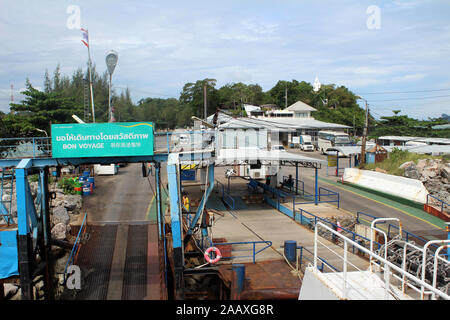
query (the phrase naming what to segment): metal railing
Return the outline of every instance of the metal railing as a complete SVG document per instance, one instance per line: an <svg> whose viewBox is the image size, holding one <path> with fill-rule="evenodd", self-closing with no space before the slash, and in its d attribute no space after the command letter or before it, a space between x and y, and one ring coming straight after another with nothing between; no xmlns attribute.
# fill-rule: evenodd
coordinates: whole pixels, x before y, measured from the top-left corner
<svg viewBox="0 0 450 320"><path fill-rule="evenodd" d="M364 253L369 255L372 262L379 266L380 269L383 270L384 294L384 299L387 300L392 296L397 299L402 298L394 288L398 286L403 287L406 285L414 283L421 288L421 299L424 299L424 294L431 294L434 299L436 295L446 300L450 300L450 296L446 293L436 288L435 285L427 283L424 278L426 272L422 272L421 279L396 265L392 262L355 242L321 222L317 222L315 226L314 241L314 264L311 270L315 273L319 273L318 263L321 261L318 257L318 245L320 244L326 247L337 255L343 259L343 271L338 274L338 278L342 280L340 283L334 283L341 291L342 298L347 300L351 288L354 293L360 294L358 298L367 299L372 299L372 296L366 294L370 292L366 288L363 290L359 290L348 281L347 269L349 264L356 268L357 270L362 271L351 263L348 258L347 253L349 245L355 246ZM344 247L343 256L334 251L325 244L319 241L319 229L322 228L332 233L343 241ZM450 240L436 240L442 244L450 242ZM377 275L370 268L369 277ZM424 262L425 260L427 245L423 249ZM425 263L423 263L423 271L425 267ZM431 245L432 241L427 244ZM370 277L366 280L370 281ZM360 281L364 281L362 278Z"/></svg>
<svg viewBox="0 0 450 320"><path fill-rule="evenodd" d="M51 157L52 152L51 145L51 137L27 137L25 138L4 138L0 139L0 159L36 158L45 157Z"/></svg>
<svg viewBox="0 0 450 320"><path fill-rule="evenodd" d="M216 185L218 190L222 189L221 197L225 204L227 204L230 208L234 210L235 208L235 201L233 197L228 193L225 190L225 188L223 184L217 180L216 181Z"/></svg>
<svg viewBox="0 0 450 320"><path fill-rule="evenodd" d="M218 247L221 252L222 256L222 259L228 259L232 260L237 259L247 258L251 257L254 264L256 261L256 255L259 253L272 246L272 242L270 241L250 241L248 242L235 242L217 243L213 243L213 246L218 246ZM224 252L227 253L229 252L226 250L221 249L221 246L225 246L226 245L231 245L231 248L229 253L234 252L234 253L239 252L245 252L252 251L252 255L237 256L223 257L224 256ZM252 249L246 250L233 250L232 247L234 245L252 245ZM259 244L265 244L267 245L262 248L256 251L256 245Z"/></svg>
<svg viewBox="0 0 450 320"><path fill-rule="evenodd" d="M294 190L296 194L299 194L298 186L301 185L301 190L300 194L303 195L305 194L304 181L300 180L294 178L293 180L292 178L292 186L289 186L288 189L292 192L293 192L292 188L296 189ZM283 176L283 182L287 181L289 177L287 176ZM287 186L283 184L284 187L288 187Z"/></svg>
<svg viewBox="0 0 450 320"><path fill-rule="evenodd" d="M402 240L403 238L407 242L412 240L421 245L425 245L429 240L410 232L405 230L402 227ZM356 223L361 223L361 220L370 223L372 222L359 217L364 216L371 218L373 220L381 218L362 212L357 211ZM399 228L398 226L389 223L387 226L387 237L388 239L392 239L391 229L393 228L398 230ZM435 245L431 245L432 248L436 250L439 247Z"/></svg>
<svg viewBox="0 0 450 320"><path fill-rule="evenodd" d="M307 211L300 208L299 215L300 219L297 220L297 215L294 211L294 221L299 221L301 225L308 224L312 230L316 224L320 222L328 225L334 230L339 230L340 234L345 233L350 236L352 241L357 242L361 244L361 242L365 242L370 243L371 239L370 239L355 232L333 223L323 218L317 216ZM376 244L378 249L383 245L375 241L372 242ZM337 239L331 233L332 242L336 242ZM352 246L352 253L354 253L356 248ZM306 221L306 223L303 222Z"/></svg>
<svg viewBox="0 0 450 320"><path fill-rule="evenodd" d="M190 131L186 131L179 131L157 132L154 133L155 139L155 145L154 147L155 151L171 153L170 152L176 151L180 152L183 151L202 150L210 146L215 147L215 130L198 130ZM160 140L156 138L161 137Z"/></svg>
<svg viewBox="0 0 450 320"><path fill-rule="evenodd" d="M337 203L337 207L339 210L340 206L340 194L338 193L322 187L319 187L319 192L317 196L317 203ZM312 194L304 194L302 195L298 195L292 196L293 198L293 211L295 211L295 209L296 205L305 204L309 204L316 203L316 195ZM323 200L323 197L336 197L335 199L329 200ZM296 199L300 199L298 198L303 199L307 201L304 201L296 202Z"/></svg>
<svg viewBox="0 0 450 320"><path fill-rule="evenodd" d="M66 281L67 271L68 267L73 264L77 257L80 246L82 235L86 230L86 226L87 220L86 222L87 215L87 211L86 211L76 239L73 246L65 267L64 274L64 282Z"/></svg>
<svg viewBox="0 0 450 320"><path fill-rule="evenodd" d="M303 258L308 261L312 263L314 263L314 252L313 252L302 246L298 246L297 249L300 249L299 264L300 268L303 262ZM320 257L317 258L321 261L322 261L322 263L320 267L317 269L320 270L322 272L324 272L324 267L327 266L332 270L339 272L340 272L339 269L338 269L329 263L324 259ZM305 251L311 255L312 257L313 258L309 258L303 254L304 252Z"/></svg>
<svg viewBox="0 0 450 320"><path fill-rule="evenodd" d="M450 204L430 194L427 194L426 203L426 204L431 206L433 205L432 202L437 202L437 204L440 208L440 210L443 214L445 209L448 212L450 208ZM430 200L430 196L432 199L434 200Z"/></svg>

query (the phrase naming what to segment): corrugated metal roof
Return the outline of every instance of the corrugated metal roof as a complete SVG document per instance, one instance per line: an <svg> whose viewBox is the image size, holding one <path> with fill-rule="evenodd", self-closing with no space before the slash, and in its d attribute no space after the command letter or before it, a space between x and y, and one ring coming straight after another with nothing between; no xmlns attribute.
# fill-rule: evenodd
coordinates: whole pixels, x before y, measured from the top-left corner
<svg viewBox="0 0 450 320"><path fill-rule="evenodd" d="M254 148L244 148L240 149L223 149L219 150L217 157L215 161L215 165L229 165L238 164L243 162L254 161L258 160L262 162L275 163L279 163L280 161L291 162L300 162L312 164L325 164L326 161L284 151L280 151L272 150L271 151L260 149Z"/></svg>
<svg viewBox="0 0 450 320"><path fill-rule="evenodd" d="M434 154L432 155L450 154L450 145L421 145L417 146L382 146L389 152L393 152L391 151L395 148L402 150L406 150L410 152L424 154Z"/></svg>

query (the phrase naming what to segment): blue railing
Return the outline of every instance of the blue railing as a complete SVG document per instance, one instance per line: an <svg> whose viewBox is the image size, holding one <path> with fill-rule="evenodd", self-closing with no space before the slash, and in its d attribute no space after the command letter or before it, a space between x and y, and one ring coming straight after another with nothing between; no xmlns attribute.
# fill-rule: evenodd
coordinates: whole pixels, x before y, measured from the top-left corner
<svg viewBox="0 0 450 320"><path fill-rule="evenodd" d="M441 210L440 210L443 214L445 208L450 208L450 204L430 194L427 194L426 204L429 205L431 205L431 201L429 199L430 197L437 201L439 206L440 206Z"/></svg>
<svg viewBox="0 0 450 320"><path fill-rule="evenodd" d="M221 197L225 204L227 204L230 208L234 210L235 208L235 201L233 197L228 193L226 192L223 184L217 180L216 179L217 187L220 191L220 186L222 190L222 192Z"/></svg>
<svg viewBox="0 0 450 320"><path fill-rule="evenodd" d="M300 249L299 263L301 268L301 266L303 262L303 258L308 261L314 264L313 258L311 258L311 259L305 256L304 256L303 252L306 251L306 252L311 254L314 258L314 253L302 246L298 246L297 249ZM318 268L322 273L325 265L329 266L332 269L337 272L340 272L339 269L338 269L329 263L324 259L320 257L317 258L321 261L323 261L322 262L321 266L318 266Z"/></svg>
<svg viewBox="0 0 450 320"><path fill-rule="evenodd" d="M319 191L317 199L317 203L337 203L337 207L339 210L340 206L340 196L338 192L335 192L325 188L321 187L319 187ZM309 204L316 203L316 198L314 194L302 194L304 195L292 196L293 197L292 202L293 200L293 210L295 213L295 209L296 205L305 204ZM323 200L323 197L336 197L335 199L329 200ZM297 202L296 199L300 199L298 198L303 199L307 201L303 201Z"/></svg>
<svg viewBox="0 0 450 320"><path fill-rule="evenodd" d="M51 157L51 137L27 137L25 138L4 138L0 139L0 158L5 159L34 158Z"/></svg>
<svg viewBox="0 0 450 320"><path fill-rule="evenodd" d="M74 260L78 252L80 245L81 239L81 235L83 232L86 226L87 211L86 211L76 239L73 246L65 267L64 274L64 282L66 281L67 271L68 267L74 263Z"/></svg>
<svg viewBox="0 0 450 320"><path fill-rule="evenodd" d="M340 206L340 197L339 193L338 193L322 187L319 187L319 202L322 203L330 203L335 202L337 203L337 207L339 210ZM334 200L322 201L321 198L324 197L334 197L332 196L336 196L336 199ZM322 193L322 191L329 192L327 193Z"/></svg>
<svg viewBox="0 0 450 320"><path fill-rule="evenodd" d="M359 242L360 240L364 240L370 242L371 240L363 236L341 226L337 226L337 225L323 218L317 216L305 210L301 209L300 208L299 213L300 220L297 220L297 215L294 211L294 220L299 221L302 225L307 224L312 227L316 225L318 220L319 221L329 225L332 229L336 230L340 229L345 232L349 233L351 235L351 239L355 242ZM378 246L378 250L381 246L381 244L375 241L373 242ZM352 252L354 253L356 247L352 246ZM333 240L336 240L334 235L332 234ZM310 217L312 218L305 217L305 215ZM306 221L306 223L303 222Z"/></svg>
<svg viewBox="0 0 450 320"><path fill-rule="evenodd" d="M413 240L417 243L421 245L423 245L429 241L429 240L402 229L402 238L407 242L411 240ZM365 216L371 218L372 220L380 218L363 212L357 212L357 217L356 219L357 223L361 223L360 220L367 221L368 223L372 222L364 219L360 219L360 216ZM393 228L399 230L399 227L395 225L389 223L387 227L387 235L388 239L392 238L391 232L391 228ZM435 250L439 247L439 246L432 244L429 246ZM380 224L384 223L386 222L380 222ZM397 232L395 235L399 234Z"/></svg>
<svg viewBox="0 0 450 320"><path fill-rule="evenodd" d="M248 250L234 250L234 252L245 252L252 251L252 255L238 256L224 257L221 259L231 259L229 260L238 259L252 257L253 263L257 262L256 261L256 255L259 253L272 246L272 242L270 241L252 241L248 242L237 242L217 243L213 243L214 246L218 246L218 247L223 257L225 251L227 253L229 252L220 248L220 247L226 245L245 245L249 244L252 245L252 249ZM256 244L260 244L263 243L267 245L261 249L256 251ZM229 250L233 251L232 249Z"/></svg>
<svg viewBox="0 0 450 320"><path fill-rule="evenodd" d="M303 195L305 194L304 186L304 182L301 180L296 179L292 179L292 186L283 185L284 187L288 187L288 189L292 192L293 192L292 188L294 188L296 194L299 194L298 186L301 185L301 190L300 194ZM283 176L283 182L287 181L289 177L287 176Z"/></svg>

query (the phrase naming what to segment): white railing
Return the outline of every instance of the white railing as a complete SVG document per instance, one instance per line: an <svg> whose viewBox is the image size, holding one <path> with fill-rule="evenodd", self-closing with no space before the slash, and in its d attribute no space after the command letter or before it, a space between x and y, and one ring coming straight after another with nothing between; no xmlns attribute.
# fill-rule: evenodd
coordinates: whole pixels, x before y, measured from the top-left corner
<svg viewBox="0 0 450 320"><path fill-rule="evenodd" d="M359 290L350 284L347 278L348 265L350 264L360 271L367 271L358 269L348 260L348 251L349 245L354 246L362 252L369 255L371 264L377 264L384 273L384 297L388 300L390 293L395 298L401 299L400 292L405 293L405 286L413 287L417 291L421 293L420 298L424 299L425 294L431 294L432 299L436 299L436 295L443 299L450 300L450 296L446 293L436 288L437 262L439 260L445 263L449 263L448 261L438 256L439 252L448 245L444 245L435 252L433 282L431 285L425 281L425 274L424 270L426 262L426 252L429 245L438 243L445 244L449 244L450 240L437 240L429 241L422 249L410 243L405 242L402 268L387 260L387 250L385 247L384 256L381 256L374 252L372 244L370 250L343 235L335 230L320 222L317 222L315 227L314 246L314 272L320 272L317 266L319 258L318 255L318 243L324 244L319 241L319 228L322 228L332 233L337 237L341 238L344 244L344 252L342 256L330 248L335 254L343 259L343 272L339 274L342 279L342 283L336 285L342 289L343 298L348 299L347 295L350 288L352 288L361 295L363 295ZM411 246L423 252L422 274L420 279L406 270L406 246ZM393 283L394 278L401 282L401 289L396 287L399 285ZM372 240L375 231L379 230L375 228L372 228ZM375 275L371 266L369 269L371 275ZM387 240L384 245L387 247ZM413 283L417 284L414 287ZM339 273L332 270L337 274Z"/></svg>

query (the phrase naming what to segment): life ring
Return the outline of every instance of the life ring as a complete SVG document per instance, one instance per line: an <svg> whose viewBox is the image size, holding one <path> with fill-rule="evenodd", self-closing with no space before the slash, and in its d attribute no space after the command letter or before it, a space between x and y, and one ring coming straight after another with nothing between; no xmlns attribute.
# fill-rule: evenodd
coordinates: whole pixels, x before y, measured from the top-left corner
<svg viewBox="0 0 450 320"><path fill-rule="evenodd" d="M205 252L204 256L207 262L211 263L212 264L217 263L221 258L221 253L219 249L215 247L209 247ZM216 257L215 259L211 259L209 255L209 253L212 251L214 251L216 255Z"/></svg>

